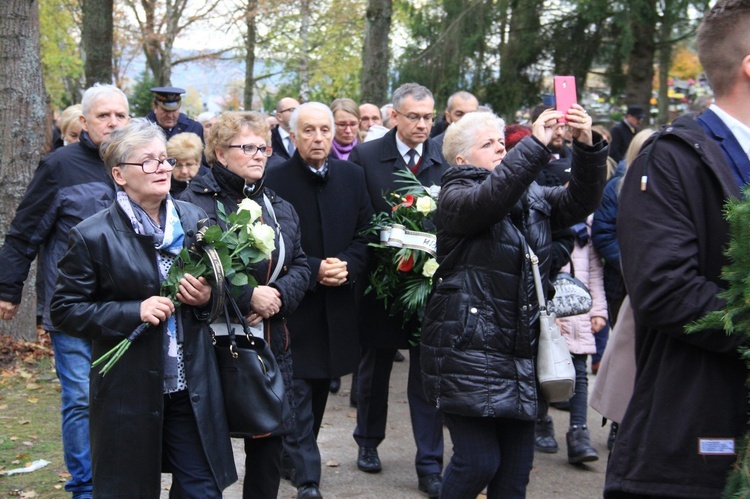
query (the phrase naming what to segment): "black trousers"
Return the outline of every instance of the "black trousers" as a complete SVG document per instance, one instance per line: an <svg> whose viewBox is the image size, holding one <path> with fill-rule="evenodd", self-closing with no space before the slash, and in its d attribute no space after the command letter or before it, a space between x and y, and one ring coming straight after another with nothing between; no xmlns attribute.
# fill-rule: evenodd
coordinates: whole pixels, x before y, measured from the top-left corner
<svg viewBox="0 0 750 499"><path fill-rule="evenodd" d="M162 433L163 457L166 467L172 474L173 480L169 496L173 499L191 499L212 498L221 499L222 493L214 479L202 445L195 416L189 398L187 390L164 395L164 421Z"/></svg>
<svg viewBox="0 0 750 499"><path fill-rule="evenodd" d="M243 486L243 499L277 499L281 476L282 436L273 436L253 439L245 438L245 474Z"/></svg>
<svg viewBox="0 0 750 499"><path fill-rule="evenodd" d="M295 482L298 487L309 483L320 484L321 476L321 457L317 443L317 439L325 410L329 393L330 379L295 379L293 383L297 414L297 423L294 433L284 438L284 451L295 470Z"/></svg>
<svg viewBox="0 0 750 499"><path fill-rule="evenodd" d="M359 369L357 424L354 433L354 440L362 447L375 448L385 439L390 378L396 349L363 348ZM442 417L438 410L429 404L423 392L420 362L420 347L416 346L409 349L409 368L407 392L413 435L417 449L415 465L418 476L442 473L444 444L443 440Z"/></svg>

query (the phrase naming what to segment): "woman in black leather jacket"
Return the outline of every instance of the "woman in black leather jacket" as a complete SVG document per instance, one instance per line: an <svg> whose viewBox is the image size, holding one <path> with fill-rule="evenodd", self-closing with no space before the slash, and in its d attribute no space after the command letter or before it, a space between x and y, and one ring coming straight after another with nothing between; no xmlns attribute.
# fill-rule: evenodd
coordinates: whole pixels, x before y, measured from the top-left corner
<svg viewBox="0 0 750 499"><path fill-rule="evenodd" d="M293 207L264 186L266 160L272 153L270 129L262 116L252 112L230 112L222 114L211 128L206 141L206 159L212 166L211 171L194 179L180 197L203 208L214 222L224 224L217 216L217 202L221 202L227 214L237 211L240 202L247 198L255 200L262 209L262 220L273 227L274 216L268 211L271 206L278 224L274 251L270 260L256 264L253 274L259 285L255 287L245 286L236 302L250 325L261 330L275 355L284 378L289 407L294 408L292 385L292 359L285 317L294 311L304 296L309 281L310 269L301 246L299 219ZM243 498L272 499L277 497L281 474L282 436L292 430L295 420L292 411L284 425L265 438L245 438L246 468L243 490ZM283 246L284 254L277 279L268 282L280 263L280 250Z"/></svg>
<svg viewBox="0 0 750 499"><path fill-rule="evenodd" d="M92 340L92 358L99 358L144 323L150 324L104 377L96 367L90 371L90 434L93 469L93 493L96 498L160 497L162 468L173 475L171 496L186 498L221 498L221 491L237 479L216 362L207 321L212 290L205 280L187 275L180 281L179 308L168 298L160 295L160 285L179 252L192 244L203 211L190 204L172 200L169 194L173 158L167 158L165 135L159 126L144 120L136 120L113 132L101 150L104 163L118 187L115 203L70 230L69 249L59 263L58 281L51 303L51 319L60 332Z"/></svg>
<svg viewBox="0 0 750 499"><path fill-rule="evenodd" d="M551 231L580 222L598 206L605 180L607 143L591 135L591 118L576 104L565 116L574 133L572 176L569 187L541 187L533 181L551 157L546 145L564 114L547 109L533 125L533 135L522 140L503 158L503 122L491 113L471 113L449 127L444 140L444 156L454 166L444 174L436 215L439 268L435 276L436 287L427 305L422 330L422 367L426 397L444 413L455 449L444 476L441 495L452 498L476 497L486 485L488 498L524 498L533 459L537 395L535 367L538 333L538 306L530 264L528 246L539 256L543 282L549 282Z"/></svg>

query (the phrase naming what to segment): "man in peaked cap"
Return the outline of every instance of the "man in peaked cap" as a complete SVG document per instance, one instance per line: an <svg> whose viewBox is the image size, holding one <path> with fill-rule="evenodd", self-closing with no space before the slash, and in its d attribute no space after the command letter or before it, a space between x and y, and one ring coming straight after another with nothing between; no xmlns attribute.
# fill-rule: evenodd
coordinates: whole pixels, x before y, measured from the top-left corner
<svg viewBox="0 0 750 499"><path fill-rule="evenodd" d="M181 103L181 95L186 92L184 89L176 87L156 87L149 89L154 93L153 110L146 117L149 121L154 122L163 128L168 141L173 136L185 132L191 132L197 134L204 142L203 133L203 128L201 124L188 118L186 114L180 113Z"/></svg>

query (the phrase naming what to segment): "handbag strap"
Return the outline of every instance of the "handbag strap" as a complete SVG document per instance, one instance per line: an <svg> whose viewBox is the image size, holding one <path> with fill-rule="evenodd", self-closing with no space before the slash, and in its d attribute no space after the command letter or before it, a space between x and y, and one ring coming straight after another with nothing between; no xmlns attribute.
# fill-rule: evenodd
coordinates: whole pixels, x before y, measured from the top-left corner
<svg viewBox="0 0 750 499"><path fill-rule="evenodd" d="M268 196L263 192L263 200L268 212L272 219L274 224L276 233L277 233L279 242L279 256L272 274L267 283L269 284L275 281L281 273L285 257L285 245L283 235L274 210Z"/></svg>
<svg viewBox="0 0 750 499"><path fill-rule="evenodd" d="M526 245L531 263L537 297L539 304L540 309L546 311L547 303L544 297L543 287L540 273L539 268L539 260L537 256L531 248L527 243Z"/></svg>

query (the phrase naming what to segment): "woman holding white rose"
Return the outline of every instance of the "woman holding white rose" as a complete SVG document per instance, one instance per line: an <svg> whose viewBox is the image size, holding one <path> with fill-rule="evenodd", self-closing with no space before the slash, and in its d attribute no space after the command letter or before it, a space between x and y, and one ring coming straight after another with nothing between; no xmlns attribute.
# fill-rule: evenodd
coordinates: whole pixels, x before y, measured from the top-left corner
<svg viewBox="0 0 750 499"><path fill-rule="evenodd" d="M257 264L253 272L259 286L244 286L237 302L249 325L265 337L274 353L285 380L286 392L292 408L292 360L284 317L296 309L303 297L309 281L310 270L305 255L301 249L299 219L293 207L264 186L266 160L272 154L270 129L262 116L253 112L229 112L222 114L211 128L206 139L205 155L211 167L211 171L195 179L179 197L203 208L214 222L223 224L217 215L219 201L228 214L241 208L253 211L260 210L263 222L277 230L272 234L254 234L259 240L275 245L271 259ZM242 497L263 498L277 498L281 472L282 436L293 429L295 415L291 414L283 426L263 438L245 439L246 469Z"/></svg>
<svg viewBox="0 0 750 499"><path fill-rule="evenodd" d="M210 314L212 291L206 280L184 274L175 304L159 290L179 252L194 243L200 220L205 217L204 211L191 204L173 200L168 191L175 159L167 157L165 136L161 127L142 118L114 131L100 149L103 160L118 190L113 205L76 225L70 232L68 252L60 259L57 285L50 306L51 317L58 331L92 340L92 359L98 359L144 323L151 324L104 377L98 368L90 370L90 436L93 467L93 496L99 498L132 497L160 497L162 470L172 473L170 497L220 499L223 490L237 479L215 354L207 321Z"/></svg>

